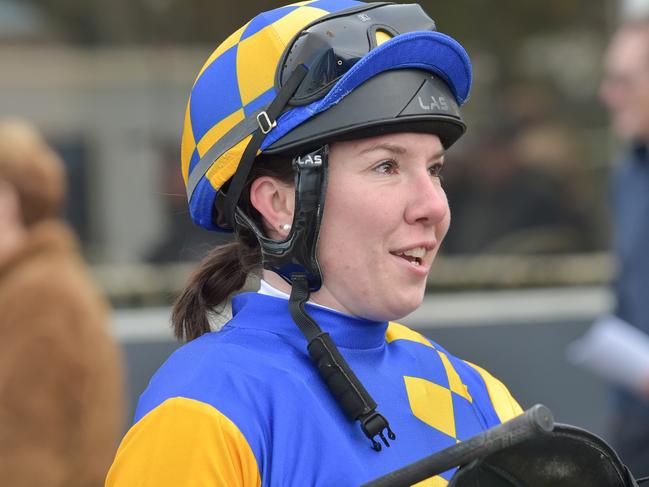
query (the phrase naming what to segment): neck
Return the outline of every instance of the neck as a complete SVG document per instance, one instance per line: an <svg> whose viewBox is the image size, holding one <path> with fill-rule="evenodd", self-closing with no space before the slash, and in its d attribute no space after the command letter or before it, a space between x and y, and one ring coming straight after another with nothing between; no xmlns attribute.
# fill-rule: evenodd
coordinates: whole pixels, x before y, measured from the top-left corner
<svg viewBox="0 0 649 487"><path fill-rule="evenodd" d="M340 304L328 291L324 285L316 292L310 294L309 299L310 302L351 316L353 313ZM274 272L266 269L263 269L262 278L269 284L275 288L289 295L291 294L291 285L287 283L284 279Z"/></svg>
<svg viewBox="0 0 649 487"><path fill-rule="evenodd" d="M262 278L269 284L276 289L290 295L291 291L291 286L283 279L279 275L272 271L263 268Z"/></svg>
<svg viewBox="0 0 649 487"><path fill-rule="evenodd" d="M295 324L291 318L286 299L257 293L242 293L233 297L232 302L233 318L225 327L231 327L244 326L248 328L266 329L277 335L282 335L302 351L306 345L304 335ZM341 313L335 310L325 308L307 303L306 308L308 313L323 331L327 332L339 347L350 348L361 350L376 348L384 345L388 322L371 320Z"/></svg>

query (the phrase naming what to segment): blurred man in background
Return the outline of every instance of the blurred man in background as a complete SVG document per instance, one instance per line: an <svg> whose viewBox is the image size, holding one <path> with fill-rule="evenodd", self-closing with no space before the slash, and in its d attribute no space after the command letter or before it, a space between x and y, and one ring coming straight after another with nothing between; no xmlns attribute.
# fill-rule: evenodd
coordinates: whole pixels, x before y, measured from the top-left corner
<svg viewBox="0 0 649 487"><path fill-rule="evenodd" d="M612 39L605 58L605 74L601 89L602 99L610 111L614 129L617 135L628 143L628 148L615 168L613 192L613 204L614 246L619 267L615 285L617 302L616 313L618 317L649 334L649 156L648 152L649 136L649 19L629 21L619 28ZM647 394L643 396L621 390L615 391L612 440L621 457L636 475L649 475L649 376Z"/></svg>
<svg viewBox="0 0 649 487"><path fill-rule="evenodd" d="M77 249L75 238L59 217L65 190L65 177L62 163L32 126L22 121L0 120L0 485L16 487L88 487L101 485L115 450L122 425L122 392L119 356L107 333L105 303L91 282Z"/></svg>

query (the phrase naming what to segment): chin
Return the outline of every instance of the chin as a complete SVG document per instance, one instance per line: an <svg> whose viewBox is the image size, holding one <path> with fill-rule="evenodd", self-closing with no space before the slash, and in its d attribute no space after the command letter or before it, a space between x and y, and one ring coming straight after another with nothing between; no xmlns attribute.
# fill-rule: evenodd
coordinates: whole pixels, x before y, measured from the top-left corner
<svg viewBox="0 0 649 487"><path fill-rule="evenodd" d="M414 291L407 293L400 294L395 293L394 297L397 298L390 302L386 302L383 311L384 316L381 316L379 319L387 321L397 321L410 314L420 307L423 301L424 294L424 290L420 291Z"/></svg>

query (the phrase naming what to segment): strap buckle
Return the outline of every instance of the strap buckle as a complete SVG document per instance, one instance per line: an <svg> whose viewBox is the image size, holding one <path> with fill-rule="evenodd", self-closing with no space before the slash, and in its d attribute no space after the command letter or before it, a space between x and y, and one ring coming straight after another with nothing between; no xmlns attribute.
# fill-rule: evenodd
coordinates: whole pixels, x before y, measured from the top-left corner
<svg viewBox="0 0 649 487"><path fill-rule="evenodd" d="M273 128L277 126L277 121L271 121L266 111L263 111L256 116L259 127L264 135L268 134Z"/></svg>

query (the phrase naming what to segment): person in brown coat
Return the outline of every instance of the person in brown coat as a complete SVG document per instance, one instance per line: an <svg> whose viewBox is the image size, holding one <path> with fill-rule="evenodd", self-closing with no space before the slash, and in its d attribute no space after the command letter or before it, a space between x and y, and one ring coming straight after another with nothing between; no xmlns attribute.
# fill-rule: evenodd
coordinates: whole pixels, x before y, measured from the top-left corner
<svg viewBox="0 0 649 487"><path fill-rule="evenodd" d="M118 351L107 332L107 307L90 278L78 251L75 237L59 216L65 189L63 165L34 128L24 121L0 121L0 485L16 487L93 487L101 485L113 456L123 424L122 373Z"/></svg>

